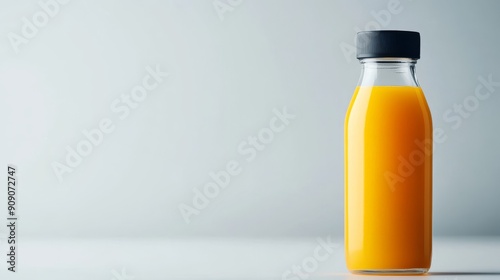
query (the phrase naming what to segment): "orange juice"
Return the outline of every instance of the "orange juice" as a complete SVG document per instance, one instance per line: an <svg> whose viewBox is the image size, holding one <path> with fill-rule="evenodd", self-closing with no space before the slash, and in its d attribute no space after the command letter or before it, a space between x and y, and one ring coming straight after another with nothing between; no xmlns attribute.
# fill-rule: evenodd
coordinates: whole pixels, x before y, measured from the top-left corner
<svg viewBox="0 0 500 280"><path fill-rule="evenodd" d="M432 237L432 120L426 100L419 86L379 86L357 86L348 109L345 122L345 252L348 269L354 272L381 272L396 273L400 272L421 273L426 272L430 266Z"/></svg>

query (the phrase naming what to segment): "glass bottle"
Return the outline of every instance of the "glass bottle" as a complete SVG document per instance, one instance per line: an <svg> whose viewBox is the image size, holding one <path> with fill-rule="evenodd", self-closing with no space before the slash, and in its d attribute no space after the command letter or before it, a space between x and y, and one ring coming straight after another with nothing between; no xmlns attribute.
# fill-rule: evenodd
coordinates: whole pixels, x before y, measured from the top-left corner
<svg viewBox="0 0 500 280"><path fill-rule="evenodd" d="M405 31L366 31L357 33L357 55L362 67L362 73L346 114L344 133L345 141L345 253L348 269L354 273L391 274L419 274L428 272L431 262L432 237L432 119L426 100L415 75L415 65L420 56L420 33Z"/></svg>

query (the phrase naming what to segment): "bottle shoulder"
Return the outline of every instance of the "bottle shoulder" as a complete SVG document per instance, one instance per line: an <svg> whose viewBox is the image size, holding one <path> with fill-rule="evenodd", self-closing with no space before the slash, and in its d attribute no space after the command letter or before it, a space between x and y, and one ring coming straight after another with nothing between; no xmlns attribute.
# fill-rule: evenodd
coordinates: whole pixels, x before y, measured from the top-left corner
<svg viewBox="0 0 500 280"><path fill-rule="evenodd" d="M423 90L418 86L358 86L355 90L346 114L346 125L349 121L356 122L366 122L368 118L374 119L381 121L386 118L404 118L421 116L427 122L431 122L431 115Z"/></svg>

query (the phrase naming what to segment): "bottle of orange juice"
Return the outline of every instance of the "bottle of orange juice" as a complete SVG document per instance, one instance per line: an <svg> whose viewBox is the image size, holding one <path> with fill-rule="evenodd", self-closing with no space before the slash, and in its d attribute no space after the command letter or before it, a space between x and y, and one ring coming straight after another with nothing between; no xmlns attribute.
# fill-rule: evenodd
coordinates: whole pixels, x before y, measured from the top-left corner
<svg viewBox="0 0 500 280"><path fill-rule="evenodd" d="M345 122L345 252L348 269L354 273L379 274L420 274L428 272L431 262L432 236L432 119L426 100L415 75L415 65L420 56L420 34L415 31L361 31L357 35L357 56L362 66L362 74L347 111Z"/></svg>

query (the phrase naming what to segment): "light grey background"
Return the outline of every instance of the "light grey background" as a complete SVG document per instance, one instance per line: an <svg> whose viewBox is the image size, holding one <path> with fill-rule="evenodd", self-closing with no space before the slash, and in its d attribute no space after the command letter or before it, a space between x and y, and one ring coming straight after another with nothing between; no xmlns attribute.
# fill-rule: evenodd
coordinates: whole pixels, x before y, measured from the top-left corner
<svg viewBox="0 0 500 280"><path fill-rule="evenodd" d="M0 1L0 120L2 125L1 150L2 166L12 163L18 166L20 235L41 237L242 236L262 237L343 234L343 125L345 112L361 70L353 55L345 55L341 46L353 45L356 31L372 26L381 10L388 11L388 1L228 1L235 5L220 18L212 1L73 1L60 7L60 11L16 54L9 40L9 32L20 34L24 16L30 18L41 9L37 1ZM422 38L422 58L417 67L417 73L431 108L435 126L446 130L447 140L435 146L434 175L434 232L438 235L500 235L499 145L500 86L456 129L442 117L444 113L473 94L480 76L500 81L500 42L498 34L500 1L421 1L399 0L400 13L391 13L390 20L378 18L382 28L420 31ZM230 159L240 162L243 171L187 225L178 208L181 203L191 203L194 188L201 189L210 179L209 172L223 169ZM63 162L67 145L74 148L83 138L81 130L95 128L102 118L110 118L117 127L60 183L51 165L54 161ZM171 75L122 121L110 109L111 102L140 83L146 74L145 67L157 65ZM297 117L249 162L236 150L240 143L267 126L275 108L285 107ZM6 191L0 191L0 208L5 209Z"/></svg>

